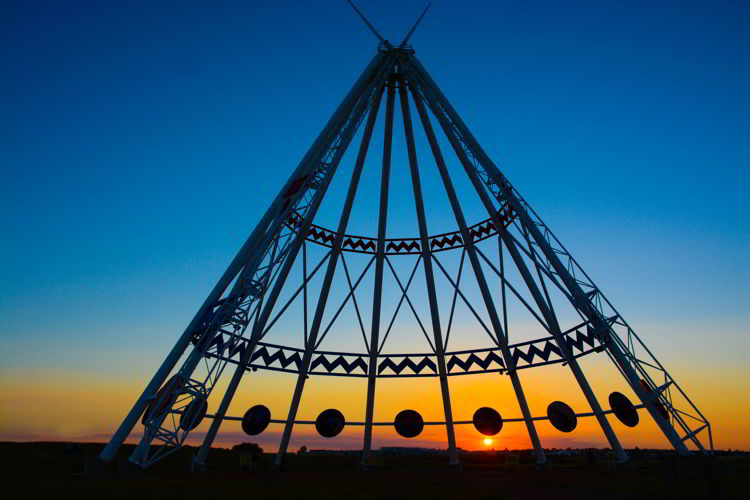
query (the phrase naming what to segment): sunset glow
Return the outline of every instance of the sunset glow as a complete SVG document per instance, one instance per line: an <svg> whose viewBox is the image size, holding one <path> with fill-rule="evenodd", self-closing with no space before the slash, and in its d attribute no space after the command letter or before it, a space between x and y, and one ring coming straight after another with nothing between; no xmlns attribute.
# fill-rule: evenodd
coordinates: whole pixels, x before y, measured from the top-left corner
<svg viewBox="0 0 750 500"><path fill-rule="evenodd" d="M385 137L386 96L377 115L360 177L354 174L364 125L347 136L312 222L319 241L303 234L270 209L270 217L289 239L257 239L282 246L300 237L275 303L267 300L283 265L261 281L237 277L207 302L207 297L270 206L285 206L303 185L315 201L309 173L288 185L301 160L322 151L323 128L377 48L352 18L337 29L311 29L348 14L345 2L236 2L231 7L196 2L186 9L156 1L146 17L130 2L10 2L1 18L3 139L0 142L0 441L108 441L194 318L169 375L178 373L194 346L188 336L222 324L195 315L204 302L225 315L229 306L261 300L251 314L237 316L235 330L210 330L214 361L232 338L248 337L263 316L267 322L257 331L267 349L243 375L213 446L230 447L251 440L267 452L277 451L291 406L295 413L289 448L363 450L364 422L373 414L372 446L446 448L451 437L464 450L609 447L608 422L624 448L671 448L670 443L646 410L638 410L640 423L629 428L612 414L590 416L596 404L609 411L609 396L615 391L637 404L641 401L607 353L597 352L594 327L606 317L623 330L632 329L709 421L715 447L750 450L750 407L743 395L750 377L750 149L746 140L750 73L739 69L746 44L735 27L740 17L710 2L548 2L543 10L525 7L523 2L481 2L481 9L444 1L409 43L485 152L597 285L586 290L597 302L617 306L617 314L591 317L582 324L581 293L572 294L557 273L531 264L538 246L525 239L510 209L507 233L497 231L502 196L484 201L494 187L475 187L439 122L430 114L447 173L440 171L416 109L413 107L414 147L407 147L399 100L391 141ZM242 433L240 419L253 404L270 409L272 421L260 436ZM371 2L383 33L401 33L405 18L381 13L402 9L396 1ZM316 433L315 418L331 407L344 415L347 426L333 439ZM209 418L217 409L235 371L235 364L210 372L220 376L206 399ZM424 430L413 439L394 431L394 416L407 408L423 417ZM565 331L589 386L589 397L563 357L553 334ZM549 403L565 402L579 417L571 433L547 422ZM498 411L500 434L474 427L472 417L483 406ZM207 417L192 431L185 444L200 445L212 422ZM381 190L384 144L392 155L388 189ZM409 158L416 153L423 194L415 195ZM385 259L375 244L380 226L394 249ZM516 232L520 250L514 259L501 236ZM242 301L226 300L226 293L253 285ZM337 226L350 247L332 251ZM517 368L504 361L503 343L511 346ZM137 442L144 430L139 418L127 442ZM482 236L470 244L458 221ZM253 258L243 257L231 269L252 269ZM315 370L293 368L315 357ZM316 320L316 342L308 343Z"/></svg>

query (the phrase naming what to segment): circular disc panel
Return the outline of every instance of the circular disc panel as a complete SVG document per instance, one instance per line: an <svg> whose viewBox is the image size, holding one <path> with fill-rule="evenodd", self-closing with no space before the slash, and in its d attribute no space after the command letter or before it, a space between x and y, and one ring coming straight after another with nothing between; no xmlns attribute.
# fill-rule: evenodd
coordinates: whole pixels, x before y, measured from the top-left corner
<svg viewBox="0 0 750 500"><path fill-rule="evenodd" d="M653 403L657 410L665 420L669 421L670 420L668 411L658 398L654 398ZM648 393L650 396L653 392L653 390L650 386L645 380L641 379L640 382L642 386Z"/></svg>
<svg viewBox="0 0 750 500"><path fill-rule="evenodd" d="M492 408L486 407L477 409L473 416L473 424L478 431L483 435L492 436L499 433L503 426L503 420L500 414Z"/></svg>
<svg viewBox="0 0 750 500"><path fill-rule="evenodd" d="M185 430L192 430L198 426L204 418L207 412L207 399L200 397L193 399L184 410L180 418L179 427Z"/></svg>
<svg viewBox="0 0 750 500"><path fill-rule="evenodd" d="M547 415L551 424L560 431L566 433L571 432L577 427L577 416L570 406L560 401L555 401L548 406L547 411Z"/></svg>
<svg viewBox="0 0 750 500"><path fill-rule="evenodd" d="M407 409L398 413L394 421L394 427L398 434L407 438L412 438L418 436L422 431L424 427L424 423L423 419L419 413L413 410Z"/></svg>
<svg viewBox="0 0 750 500"><path fill-rule="evenodd" d="M175 374L161 387L147 407L142 417L141 421L144 426L152 414L159 414L171 405L173 397L176 395L183 385L183 380L181 376L177 374Z"/></svg>
<svg viewBox="0 0 750 500"><path fill-rule="evenodd" d="M619 392L614 392L609 395L609 404L615 416L625 425L629 427L635 427L639 422L639 416L637 411L632 403L626 396Z"/></svg>
<svg viewBox="0 0 750 500"><path fill-rule="evenodd" d="M329 409L322 412L317 418L315 424L316 429L321 436L328 438L334 437L342 431L345 425L345 419L342 413L335 409Z"/></svg>
<svg viewBox="0 0 750 500"><path fill-rule="evenodd" d="M242 428L245 433L251 436L257 435L263 432L267 427L270 422L271 416L270 410L265 405L256 405L247 410L242 419Z"/></svg>

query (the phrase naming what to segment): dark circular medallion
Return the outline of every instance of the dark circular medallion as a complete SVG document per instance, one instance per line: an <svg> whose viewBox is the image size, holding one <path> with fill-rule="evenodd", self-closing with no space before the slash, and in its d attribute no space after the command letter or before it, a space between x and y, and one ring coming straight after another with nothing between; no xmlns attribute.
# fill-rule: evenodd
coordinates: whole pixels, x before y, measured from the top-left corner
<svg viewBox="0 0 750 500"><path fill-rule="evenodd" d="M407 409L398 413L394 421L394 427L398 434L407 438L412 438L418 436L422 431L424 427L424 423L423 419L419 413L413 410Z"/></svg>
<svg viewBox="0 0 750 500"><path fill-rule="evenodd" d="M568 433L573 431L577 425L577 416L570 406L560 401L555 401L550 404L547 409L547 415L550 422L555 428L562 432Z"/></svg>
<svg viewBox="0 0 750 500"><path fill-rule="evenodd" d="M618 420L625 425L629 427L635 427L639 422L639 416L637 411L631 401L626 396L619 392L614 392L609 395L609 401L610 407Z"/></svg>
<svg viewBox="0 0 750 500"><path fill-rule="evenodd" d="M181 389L183 384L182 376L175 374L162 386L148 405L142 417L141 421L144 426L152 415L158 415L166 409L171 406L174 397L178 394Z"/></svg>
<svg viewBox="0 0 750 500"><path fill-rule="evenodd" d="M473 424L478 431L483 435L492 436L499 433L503 426L503 420L500 414L492 408L486 407L477 409L473 416Z"/></svg>
<svg viewBox="0 0 750 500"><path fill-rule="evenodd" d="M342 413L335 409L327 409L320 414L317 418L315 424L316 429L320 435L327 438L331 438L337 436L342 431L345 426L345 419Z"/></svg>
<svg viewBox="0 0 750 500"><path fill-rule="evenodd" d="M669 422L670 418L669 412L664 405L658 398L654 398L652 403L656 408L663 418ZM643 379L641 379L640 382L642 386L647 392L649 395L653 395L653 390L649 384Z"/></svg>
<svg viewBox="0 0 750 500"><path fill-rule="evenodd" d="M196 397L186 406L180 418L179 427L188 431L192 430L198 426L204 418L207 412L207 400L202 397Z"/></svg>
<svg viewBox="0 0 750 500"><path fill-rule="evenodd" d="M247 435L254 436L263 432L267 427L270 422L271 416L270 410L265 405L255 405L246 411L242 420L242 429Z"/></svg>

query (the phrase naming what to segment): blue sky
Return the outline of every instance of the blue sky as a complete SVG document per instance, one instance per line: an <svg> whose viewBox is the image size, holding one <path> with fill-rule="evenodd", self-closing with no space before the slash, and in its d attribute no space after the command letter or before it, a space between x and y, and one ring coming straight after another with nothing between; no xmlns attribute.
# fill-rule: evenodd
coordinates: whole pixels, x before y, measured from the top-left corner
<svg viewBox="0 0 750 500"><path fill-rule="evenodd" d="M376 42L343 1L319 2L3 2L0 15L0 261L0 363L4 370L45 370L146 377L164 355L375 50ZM687 336L672 356L742 363L747 349L750 208L747 199L750 158L750 16L747 2L711 1L454 2L436 1L411 40L419 57L486 150L635 328L650 327L646 340L661 354L675 347L658 337L660 326ZM422 2L360 2L360 7L387 38L398 42L424 6ZM434 233L455 229L437 217ZM371 149L377 158L381 147L379 135ZM338 211L321 214L334 221Z"/></svg>

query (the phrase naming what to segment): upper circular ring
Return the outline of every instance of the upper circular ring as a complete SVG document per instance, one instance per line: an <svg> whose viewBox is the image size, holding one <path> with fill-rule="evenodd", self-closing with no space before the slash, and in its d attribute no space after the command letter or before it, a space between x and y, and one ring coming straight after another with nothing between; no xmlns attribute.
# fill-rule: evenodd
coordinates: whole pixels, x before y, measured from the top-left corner
<svg viewBox="0 0 750 500"><path fill-rule="evenodd" d="M422 253L420 237L414 238L393 238L385 239L385 255L399 255L418 254ZM431 235L427 237L431 253L464 247L464 242L460 231ZM377 244L377 238L344 234L342 251L370 254L376 254ZM474 243L481 241L497 234L497 228L491 217L467 228L468 232ZM331 248L337 233L321 226L312 224L306 237L307 241ZM506 228L513 222L516 213L507 205L497 213ZM303 223L303 217L294 211L284 223L295 232Z"/></svg>

